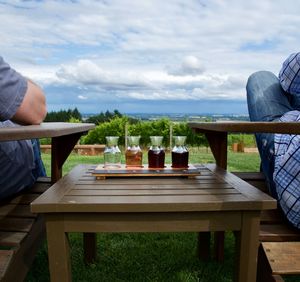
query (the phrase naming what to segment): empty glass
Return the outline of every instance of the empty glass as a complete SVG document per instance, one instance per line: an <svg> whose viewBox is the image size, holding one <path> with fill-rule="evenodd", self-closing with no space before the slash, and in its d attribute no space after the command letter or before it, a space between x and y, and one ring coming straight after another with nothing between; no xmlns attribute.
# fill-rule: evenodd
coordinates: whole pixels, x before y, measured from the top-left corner
<svg viewBox="0 0 300 282"><path fill-rule="evenodd" d="M110 169L119 168L121 167L121 152L119 148L118 147L118 141L119 137L117 136L107 136L106 139L106 146L104 152L104 168Z"/></svg>

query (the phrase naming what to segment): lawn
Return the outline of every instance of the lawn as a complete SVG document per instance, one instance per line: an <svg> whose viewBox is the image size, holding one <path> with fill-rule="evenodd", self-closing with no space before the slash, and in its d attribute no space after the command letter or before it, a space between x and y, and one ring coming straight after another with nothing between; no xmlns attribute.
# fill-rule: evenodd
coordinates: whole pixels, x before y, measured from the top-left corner
<svg viewBox="0 0 300 282"><path fill-rule="evenodd" d="M259 171L259 163L260 161L258 153L236 153L229 151L228 154L228 170L233 171ZM71 154L67 160L64 166L63 172L64 174L71 170L76 164L82 163L95 164L99 164L103 163L103 155L93 156L84 156L77 154ZM198 148L190 148L189 163L214 163L214 159L209 149L202 147ZM48 175L50 175L50 161L51 157L50 154L41 154L44 161ZM166 153L166 163L170 163L170 153ZM143 159L147 160L146 152L144 152ZM122 159L123 164L125 159Z"/></svg>
<svg viewBox="0 0 300 282"><path fill-rule="evenodd" d="M97 235L98 251L98 261L94 264L86 266L83 262L82 234L74 233L70 234L73 281L105 281L109 282L126 281L140 282L144 281L171 282L214 282L227 282L232 281L234 266L234 238L231 232L227 232L225 242L225 259L223 263L217 263L213 261L203 262L197 259L197 233L131 233L111 234L109 233ZM229 171L257 171L259 167L259 157L257 153L235 153L229 152L228 161ZM47 247L45 242L38 254L28 275L26 281L37 282L49 281L49 275L47 257ZM89 163L98 164L103 162L102 156L81 156L73 153L68 159L64 167L64 173L66 173L78 163ZM214 161L211 153L204 148L194 148L190 150L190 163L206 163ZM43 154L43 159L45 163L48 174L50 170L50 154ZM167 153L167 163L171 160Z"/></svg>

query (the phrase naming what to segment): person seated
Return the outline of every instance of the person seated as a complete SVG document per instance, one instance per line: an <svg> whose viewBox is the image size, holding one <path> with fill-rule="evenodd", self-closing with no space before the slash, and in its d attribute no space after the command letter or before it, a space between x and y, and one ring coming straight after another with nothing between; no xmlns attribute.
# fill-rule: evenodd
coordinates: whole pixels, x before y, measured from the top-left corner
<svg viewBox="0 0 300 282"><path fill-rule="evenodd" d="M30 80L26 78L12 68L0 56L0 129L6 127L13 127L22 125L39 124L43 121L47 113L45 96L40 87ZM39 141L35 139L31 140L25 140L0 142L0 201L15 194L22 190L30 187L34 184L38 177L46 175L44 166L42 162L39 147Z"/></svg>
<svg viewBox="0 0 300 282"><path fill-rule="evenodd" d="M273 197L277 199L280 206L289 223L296 228L300 229L300 135L288 134L280 134L260 133L256 135L256 140L261 159L261 167L266 177L270 192ZM248 80L246 88L247 92L247 99L249 115L251 121L269 121L296 122L300 121L300 52L291 54L284 62L277 78L273 73L265 71L258 72L251 75Z"/></svg>

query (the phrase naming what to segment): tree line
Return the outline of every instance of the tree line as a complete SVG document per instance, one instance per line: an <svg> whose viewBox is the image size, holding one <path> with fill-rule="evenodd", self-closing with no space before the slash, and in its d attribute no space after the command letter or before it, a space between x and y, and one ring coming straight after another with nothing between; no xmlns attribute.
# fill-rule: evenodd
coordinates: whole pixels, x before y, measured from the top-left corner
<svg viewBox="0 0 300 282"><path fill-rule="evenodd" d="M79 122L83 122L83 118L82 115L77 108L76 106L74 109L55 111L48 112L45 119L45 122L73 122L75 121ZM91 116L84 120L84 122L91 123L93 123L97 125L104 122L107 122L116 117L120 117L124 116L117 110L113 110L115 111L111 112L107 110L106 112L100 112L99 114Z"/></svg>
<svg viewBox="0 0 300 282"><path fill-rule="evenodd" d="M187 136L187 144L190 146L208 146L205 136L201 134L195 134L187 124L187 122L174 122L167 118L162 118L157 120L143 121L129 117L120 113L117 109L112 112L108 111L99 113L84 120L84 122L93 123L96 124L95 129L91 130L87 135L82 137L80 141L81 144L106 144L106 136L119 136L119 145L125 145L125 134L130 135L137 135L141 136L140 143L143 146L148 146L150 143L150 136L164 136L163 146L169 147L171 136L180 135ZM45 122L83 122L83 119L81 114L77 108L73 109L61 110L57 112L49 112L46 117ZM254 144L255 143L252 136L248 135L233 134L235 135L229 135L228 144L243 141L241 142ZM47 144L50 140L44 140Z"/></svg>

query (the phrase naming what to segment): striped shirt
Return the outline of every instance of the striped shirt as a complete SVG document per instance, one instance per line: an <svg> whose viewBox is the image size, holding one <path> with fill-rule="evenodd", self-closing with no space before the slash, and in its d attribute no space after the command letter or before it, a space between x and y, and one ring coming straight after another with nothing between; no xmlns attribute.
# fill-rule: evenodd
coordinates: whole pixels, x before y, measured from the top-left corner
<svg viewBox="0 0 300 282"><path fill-rule="evenodd" d="M289 222L295 227L300 228L300 135L288 134L275 134L274 138L275 156L275 161L273 178L276 185L276 189L279 203ZM290 111L284 114L279 120L283 122L300 121L300 111L293 110L295 111Z"/></svg>
<svg viewBox="0 0 300 282"><path fill-rule="evenodd" d="M298 53L294 53L289 56L284 62L279 74L279 80L282 87L285 91L293 95L295 95L300 94L300 52Z"/></svg>

